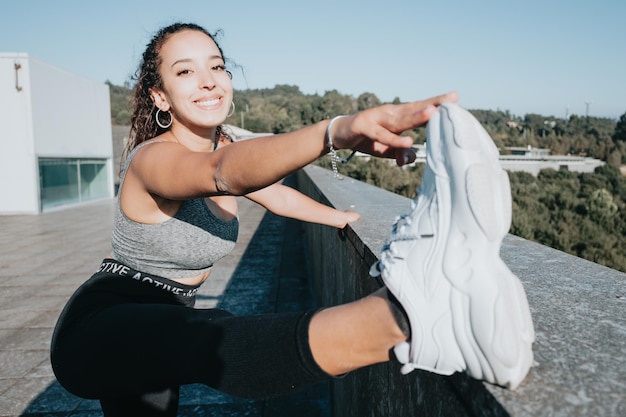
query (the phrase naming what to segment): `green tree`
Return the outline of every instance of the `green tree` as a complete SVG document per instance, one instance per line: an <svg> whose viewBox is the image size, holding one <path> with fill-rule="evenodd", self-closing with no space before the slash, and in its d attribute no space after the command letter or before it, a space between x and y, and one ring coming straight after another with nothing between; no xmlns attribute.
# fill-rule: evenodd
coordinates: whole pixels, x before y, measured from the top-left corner
<svg viewBox="0 0 626 417"><path fill-rule="evenodd" d="M379 106L381 103L377 96L372 93L362 93L357 99L357 111L362 111L374 107Z"/></svg>
<svg viewBox="0 0 626 417"><path fill-rule="evenodd" d="M111 123L115 125L126 125L130 124L131 100L132 91L129 86L118 86L113 84L108 80L104 83L109 86L110 101Z"/></svg>
<svg viewBox="0 0 626 417"><path fill-rule="evenodd" d="M616 214L618 210L618 206L614 203L613 197L609 191L603 188L595 190L588 198L586 204L586 209L590 216L600 222L606 222L611 220Z"/></svg>
<svg viewBox="0 0 626 417"><path fill-rule="evenodd" d="M342 114L353 114L356 110L356 104L351 96L342 95L336 90L326 91L319 103L319 110L324 119L330 118Z"/></svg>
<svg viewBox="0 0 626 417"><path fill-rule="evenodd" d="M624 113L620 118L616 125L614 132L613 137L612 137L615 142L626 142L626 113Z"/></svg>

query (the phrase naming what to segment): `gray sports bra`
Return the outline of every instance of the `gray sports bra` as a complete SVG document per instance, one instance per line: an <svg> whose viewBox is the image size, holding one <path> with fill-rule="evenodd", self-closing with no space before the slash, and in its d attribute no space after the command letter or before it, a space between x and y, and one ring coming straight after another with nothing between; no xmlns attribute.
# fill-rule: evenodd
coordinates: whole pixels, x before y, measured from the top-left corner
<svg viewBox="0 0 626 417"><path fill-rule="evenodd" d="M120 178L120 185L112 234L112 258L132 268L149 274L167 278L182 278L198 275L209 270L213 264L232 250L237 238L239 226L237 217L230 221L220 220L211 212L203 198L184 200L174 217L158 224L145 224L136 222L128 218L122 211L119 199L127 170L133 157L141 147L158 141L153 141L138 145L129 155Z"/></svg>

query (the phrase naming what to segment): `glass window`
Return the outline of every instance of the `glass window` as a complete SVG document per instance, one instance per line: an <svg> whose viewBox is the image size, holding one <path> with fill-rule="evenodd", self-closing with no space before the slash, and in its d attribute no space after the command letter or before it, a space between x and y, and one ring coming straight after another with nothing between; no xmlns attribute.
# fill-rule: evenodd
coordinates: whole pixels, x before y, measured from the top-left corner
<svg viewBox="0 0 626 417"><path fill-rule="evenodd" d="M80 162L80 174L81 200L84 201L101 198L105 198L109 196L109 191L107 174L106 163L101 161L91 161Z"/></svg>
<svg viewBox="0 0 626 417"><path fill-rule="evenodd" d="M41 203L42 210L65 205L74 204L101 198L109 197L109 185L105 159L48 158L39 158L40 189Z"/></svg>

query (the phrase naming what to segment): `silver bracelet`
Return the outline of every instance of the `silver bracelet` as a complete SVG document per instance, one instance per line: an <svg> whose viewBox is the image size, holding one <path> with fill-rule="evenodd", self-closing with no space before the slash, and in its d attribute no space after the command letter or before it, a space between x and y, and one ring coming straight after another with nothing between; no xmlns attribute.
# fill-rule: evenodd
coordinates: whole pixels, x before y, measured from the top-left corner
<svg viewBox="0 0 626 417"><path fill-rule="evenodd" d="M326 138L329 149L329 155L331 160L331 164L333 172L333 176L338 179L343 179L338 173L337 165L337 161L340 160L334 147L333 141L331 133L331 128L335 121L341 118L348 117L347 115L339 115L331 119L327 127L326 132Z"/></svg>

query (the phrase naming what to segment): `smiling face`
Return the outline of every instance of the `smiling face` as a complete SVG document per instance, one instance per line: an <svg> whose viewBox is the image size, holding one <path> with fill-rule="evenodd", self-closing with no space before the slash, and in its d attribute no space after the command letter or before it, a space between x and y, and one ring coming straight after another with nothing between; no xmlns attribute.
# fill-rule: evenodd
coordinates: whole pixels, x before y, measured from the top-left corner
<svg viewBox="0 0 626 417"><path fill-rule="evenodd" d="M163 89L151 88L151 95L156 106L163 111L168 111L172 112L173 122L172 129L183 127L196 132L210 130L222 124L230 111L233 94L232 82L226 70L224 60L216 43L203 32L192 30L185 30L169 36L162 46L159 52L160 60L159 70L162 80Z"/></svg>

